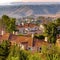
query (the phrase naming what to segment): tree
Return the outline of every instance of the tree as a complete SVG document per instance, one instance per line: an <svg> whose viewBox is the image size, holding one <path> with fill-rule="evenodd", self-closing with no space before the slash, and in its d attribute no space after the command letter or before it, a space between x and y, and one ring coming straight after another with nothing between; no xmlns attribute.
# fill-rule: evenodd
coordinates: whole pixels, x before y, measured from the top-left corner
<svg viewBox="0 0 60 60"><path fill-rule="evenodd" d="M58 25L56 26L60 26L60 19L59 17L56 21L55 19L55 23Z"/></svg>
<svg viewBox="0 0 60 60"><path fill-rule="evenodd" d="M49 37L48 38L48 42L52 43L56 43L56 38L57 32L57 28L56 24L52 23L48 23L50 24L44 25L45 29L45 36Z"/></svg>
<svg viewBox="0 0 60 60"><path fill-rule="evenodd" d="M10 23L10 21L9 23L10 19L7 15L3 15L2 18L2 24L3 26L1 27L6 29L7 27Z"/></svg>
<svg viewBox="0 0 60 60"><path fill-rule="evenodd" d="M11 18L10 21L9 25L7 26L7 30L8 32L12 32L16 30L15 19L16 18Z"/></svg>
<svg viewBox="0 0 60 60"><path fill-rule="evenodd" d="M20 50L20 60L28 60L29 52L24 50Z"/></svg>
<svg viewBox="0 0 60 60"><path fill-rule="evenodd" d="M29 58L28 60L42 60L41 56L37 53L33 53L35 54L31 54L30 53Z"/></svg>
<svg viewBox="0 0 60 60"><path fill-rule="evenodd" d="M2 28L5 28L6 31L11 33L12 32L16 30L15 20L17 20L15 18L11 18L5 15L3 15L2 18L1 22L2 20Z"/></svg>
<svg viewBox="0 0 60 60"><path fill-rule="evenodd" d="M20 50L20 47L19 49L18 45L15 45L11 46L9 55L7 59L8 60L20 60L20 52L19 54Z"/></svg>
<svg viewBox="0 0 60 60"><path fill-rule="evenodd" d="M10 43L11 42L7 41L4 40L0 45L0 60L6 60L7 56L9 55Z"/></svg>
<svg viewBox="0 0 60 60"><path fill-rule="evenodd" d="M59 53L58 49L59 51L58 47L57 47L53 44L46 46L42 46L42 53L45 58L43 59L50 60L60 60L60 56L59 58L60 55L60 51Z"/></svg>
<svg viewBox="0 0 60 60"><path fill-rule="evenodd" d="M40 39L41 39L41 40L45 38L43 35L38 35L38 34L34 36L35 38Z"/></svg>
<svg viewBox="0 0 60 60"><path fill-rule="evenodd" d="M59 18L55 20L55 24L57 25L58 33L59 35L60 33L60 18Z"/></svg>

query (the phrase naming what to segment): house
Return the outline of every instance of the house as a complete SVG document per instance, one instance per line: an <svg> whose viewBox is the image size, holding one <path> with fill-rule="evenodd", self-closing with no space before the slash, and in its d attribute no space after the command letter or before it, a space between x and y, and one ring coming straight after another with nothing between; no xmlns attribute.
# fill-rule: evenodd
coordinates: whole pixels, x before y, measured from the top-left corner
<svg viewBox="0 0 60 60"><path fill-rule="evenodd" d="M26 24L18 26L17 25L17 30L19 30L19 33L24 34L35 33L35 31L39 30L39 28L36 24L26 23Z"/></svg>
<svg viewBox="0 0 60 60"><path fill-rule="evenodd" d="M6 34L0 35L0 41L4 40L8 40L10 35L9 33L4 33Z"/></svg>
<svg viewBox="0 0 60 60"><path fill-rule="evenodd" d="M41 40L36 38L34 38L34 34L27 35L21 36L20 36L13 34L7 33L5 34L0 36L0 42L4 40L9 40L11 43L11 45L18 44L16 45L20 46L21 49L29 50L34 52L39 51L40 51L42 46L44 45L48 46L50 44L45 41L43 40L45 39Z"/></svg>
<svg viewBox="0 0 60 60"><path fill-rule="evenodd" d="M23 45L26 50L29 46L32 47L33 41L32 37L21 36L13 35L14 34L10 35L9 39L12 45L16 44L15 43L19 45Z"/></svg>
<svg viewBox="0 0 60 60"><path fill-rule="evenodd" d="M43 39L42 40L40 39L34 38L33 41L33 51L37 52L35 51L41 51L42 50L42 46L49 46L49 43L47 42Z"/></svg>
<svg viewBox="0 0 60 60"><path fill-rule="evenodd" d="M33 38L30 36L20 36L13 34L7 33L3 35L0 35L0 42L2 42L4 40L9 40L11 43L11 45L18 44L20 46L23 46L25 50L26 49L29 47L32 47L33 42ZM22 48L23 47L21 47L21 48Z"/></svg>

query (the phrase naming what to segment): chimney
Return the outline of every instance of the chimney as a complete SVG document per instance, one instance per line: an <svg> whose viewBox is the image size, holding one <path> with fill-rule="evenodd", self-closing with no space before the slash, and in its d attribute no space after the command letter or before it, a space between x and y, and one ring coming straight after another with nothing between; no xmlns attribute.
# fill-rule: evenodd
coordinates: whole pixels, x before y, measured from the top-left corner
<svg viewBox="0 0 60 60"><path fill-rule="evenodd" d="M20 49L23 50L24 50L24 45L20 44Z"/></svg>
<svg viewBox="0 0 60 60"><path fill-rule="evenodd" d="M14 30L13 32L13 36L15 34Z"/></svg>
<svg viewBox="0 0 60 60"><path fill-rule="evenodd" d="M34 34L32 34L31 37L34 38Z"/></svg>
<svg viewBox="0 0 60 60"><path fill-rule="evenodd" d="M47 42L48 38L49 37L45 37L45 41Z"/></svg>
<svg viewBox="0 0 60 60"><path fill-rule="evenodd" d="M1 35L4 35L4 31L2 29Z"/></svg>
<svg viewBox="0 0 60 60"><path fill-rule="evenodd" d="M22 23L21 23L23 27L24 25L23 21Z"/></svg>

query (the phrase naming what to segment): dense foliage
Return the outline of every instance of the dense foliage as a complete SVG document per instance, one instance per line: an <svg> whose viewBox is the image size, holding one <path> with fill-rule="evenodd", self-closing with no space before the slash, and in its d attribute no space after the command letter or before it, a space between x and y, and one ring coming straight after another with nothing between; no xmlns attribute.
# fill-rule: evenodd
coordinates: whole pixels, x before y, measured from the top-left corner
<svg viewBox="0 0 60 60"><path fill-rule="evenodd" d="M36 38L42 40L45 38L45 37L46 36L42 35L35 34L34 38Z"/></svg>
<svg viewBox="0 0 60 60"><path fill-rule="evenodd" d="M15 20L17 19L13 18L10 18L9 16L3 15L1 20L0 21L0 27L4 30L8 32L12 32L16 30Z"/></svg>
<svg viewBox="0 0 60 60"><path fill-rule="evenodd" d="M46 36L48 37L48 42L51 43L56 43L57 38L56 40L57 32L57 25L54 23L48 23L50 24L46 24L44 25L45 29L45 33L44 31L45 35Z"/></svg>
<svg viewBox="0 0 60 60"><path fill-rule="evenodd" d="M19 46L16 44L12 46L10 46L10 42L8 41L3 41L2 43L1 41L0 48L0 60L60 60L60 48L59 48L54 45L46 46L42 46L41 52L40 53L38 52L33 53L30 51L21 50Z"/></svg>
<svg viewBox="0 0 60 60"><path fill-rule="evenodd" d="M0 60L6 60L6 59L9 54L10 46L10 42L8 41L4 41L0 43Z"/></svg>
<svg viewBox="0 0 60 60"><path fill-rule="evenodd" d="M58 25L56 26L60 26L60 18L59 18L55 20L55 23Z"/></svg>

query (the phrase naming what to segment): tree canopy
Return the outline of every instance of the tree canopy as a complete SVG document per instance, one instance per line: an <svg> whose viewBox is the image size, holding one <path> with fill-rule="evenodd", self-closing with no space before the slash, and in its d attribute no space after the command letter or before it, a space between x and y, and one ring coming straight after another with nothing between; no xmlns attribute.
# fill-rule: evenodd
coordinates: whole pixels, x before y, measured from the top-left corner
<svg viewBox="0 0 60 60"><path fill-rule="evenodd" d="M10 18L9 16L5 15L3 15L1 21L0 26L3 27L1 28L6 30L4 31L11 32L12 32L16 30L16 26L15 23L16 19L14 18Z"/></svg>
<svg viewBox="0 0 60 60"><path fill-rule="evenodd" d="M56 43L56 39L57 31L57 25L54 23L48 23L50 24L46 24L44 25L45 29L45 36L49 37L48 38L48 42L52 43Z"/></svg>

